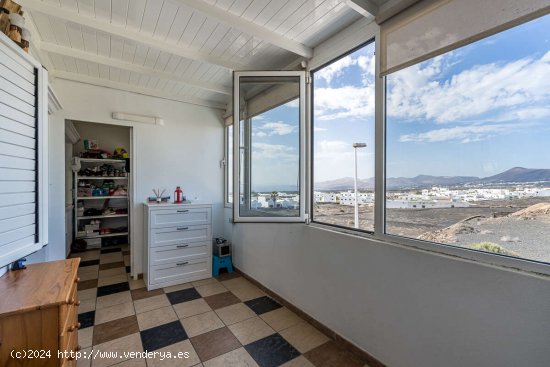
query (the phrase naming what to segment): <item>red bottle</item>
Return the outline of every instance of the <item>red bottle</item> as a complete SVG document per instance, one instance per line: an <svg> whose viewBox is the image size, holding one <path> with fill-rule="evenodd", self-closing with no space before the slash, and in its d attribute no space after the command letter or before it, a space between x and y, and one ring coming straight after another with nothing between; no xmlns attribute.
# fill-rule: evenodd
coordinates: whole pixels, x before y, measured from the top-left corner
<svg viewBox="0 0 550 367"><path fill-rule="evenodd" d="M182 203L183 201L183 192L179 185L177 187L174 193L174 203L177 204Z"/></svg>

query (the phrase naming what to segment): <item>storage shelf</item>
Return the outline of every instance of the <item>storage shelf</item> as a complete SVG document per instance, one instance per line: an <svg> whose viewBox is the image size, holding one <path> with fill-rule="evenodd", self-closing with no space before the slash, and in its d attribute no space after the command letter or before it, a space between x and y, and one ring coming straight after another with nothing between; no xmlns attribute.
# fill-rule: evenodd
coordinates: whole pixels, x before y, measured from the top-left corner
<svg viewBox="0 0 550 367"><path fill-rule="evenodd" d="M84 236L78 236L75 238L80 239L86 239L101 238L112 237L123 236L127 236L128 234L128 232L117 232L119 233L114 233L99 235L101 234L96 235Z"/></svg>
<svg viewBox="0 0 550 367"><path fill-rule="evenodd" d="M73 239L86 239L91 240L96 238L99 243L99 239L113 237L124 240L125 236L129 236L130 228L129 218L130 218L129 212L117 214L115 210L106 212L98 211L93 211L89 212L76 210L79 205L86 207L95 207L104 203L108 203L112 199L111 203L120 203L122 207L115 209L122 209L125 205L129 211L130 189L128 186L127 191L119 191L112 195L108 195L109 192L113 193L113 191L105 190L94 192L102 196L84 196L87 194L92 194L92 190L79 191L79 183L92 183L96 186L101 186L102 183L111 182L116 186L123 185L130 185L132 180L129 173L124 176L115 175L113 176L95 176L104 172L97 171L91 172L86 170L89 168L94 170L104 165L109 165L114 169L120 169L122 171L128 161L127 159L112 159L82 158L76 157L76 160L82 164L83 171L73 172L73 220L75 224L73 227ZM116 232L101 234L99 230L87 234L82 230L79 234L77 230L93 220L109 221L109 218L118 218L110 220L121 229ZM85 213L92 214L97 215L85 215Z"/></svg>
<svg viewBox="0 0 550 367"><path fill-rule="evenodd" d="M80 180L115 180L128 179L128 177L121 177L119 176L115 177L111 177L105 176L107 177L101 176L77 176L77 179Z"/></svg>
<svg viewBox="0 0 550 367"><path fill-rule="evenodd" d="M102 159L84 158L79 158L80 162L85 163L100 163L104 162L109 163L126 163L126 160L124 159Z"/></svg>
<svg viewBox="0 0 550 367"><path fill-rule="evenodd" d="M126 199L129 197L127 196L93 196L89 197L77 197L77 200L96 200L104 199L102 200L109 199Z"/></svg>
<svg viewBox="0 0 550 367"><path fill-rule="evenodd" d="M78 220L93 219L115 218L125 217L129 216L127 215L129 214L115 214L111 215L107 215L89 216L78 216L77 218Z"/></svg>

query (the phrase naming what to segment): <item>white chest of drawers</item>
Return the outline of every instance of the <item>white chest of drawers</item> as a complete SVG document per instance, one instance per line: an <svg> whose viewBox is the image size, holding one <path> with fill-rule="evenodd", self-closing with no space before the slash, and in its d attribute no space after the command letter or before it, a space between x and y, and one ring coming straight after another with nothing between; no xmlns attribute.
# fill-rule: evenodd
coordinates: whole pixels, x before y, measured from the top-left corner
<svg viewBox="0 0 550 367"><path fill-rule="evenodd" d="M144 237L146 242L144 248L144 280L148 290L156 289L211 277L212 261L212 210L210 204L153 204L145 203L144 208Z"/></svg>

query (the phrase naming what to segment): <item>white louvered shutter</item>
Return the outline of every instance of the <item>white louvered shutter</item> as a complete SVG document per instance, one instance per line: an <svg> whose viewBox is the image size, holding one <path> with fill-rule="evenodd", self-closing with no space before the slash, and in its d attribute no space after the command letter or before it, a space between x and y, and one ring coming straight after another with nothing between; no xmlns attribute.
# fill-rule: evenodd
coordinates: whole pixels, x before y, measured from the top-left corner
<svg viewBox="0 0 550 367"><path fill-rule="evenodd" d="M0 267L38 250L47 243L47 215L45 215L47 199L45 152L47 132L43 131L46 126L47 113L45 113L47 97L44 92L45 77L46 73L40 65L26 55L6 38L0 37Z"/></svg>

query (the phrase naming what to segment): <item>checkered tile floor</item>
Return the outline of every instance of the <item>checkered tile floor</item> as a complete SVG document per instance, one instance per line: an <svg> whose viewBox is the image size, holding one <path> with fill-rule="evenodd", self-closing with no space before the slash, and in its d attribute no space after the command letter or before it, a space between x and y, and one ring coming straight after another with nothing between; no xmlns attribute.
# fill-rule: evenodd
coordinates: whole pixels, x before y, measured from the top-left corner
<svg viewBox="0 0 550 367"><path fill-rule="evenodd" d="M77 366L206 366L258 366L263 367L286 366L332 366L345 367L366 366L359 359L345 351L319 331L286 308L276 302L247 280L234 273L226 273L215 278L169 287L148 292L144 286L143 280L133 280L129 275L129 252L127 246L89 251L72 255L81 258L78 292L81 303L79 309L79 342L83 352L98 351L113 352L152 351L177 353L188 352L188 359L164 359L157 358L143 359L80 359Z"/></svg>

